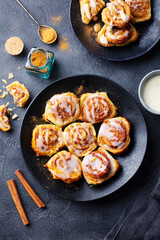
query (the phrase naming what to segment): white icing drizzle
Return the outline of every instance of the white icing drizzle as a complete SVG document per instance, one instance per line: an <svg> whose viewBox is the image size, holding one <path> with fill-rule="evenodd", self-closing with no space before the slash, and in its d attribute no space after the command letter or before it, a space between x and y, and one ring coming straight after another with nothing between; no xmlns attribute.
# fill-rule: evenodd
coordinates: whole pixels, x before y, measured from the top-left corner
<svg viewBox="0 0 160 240"><path fill-rule="evenodd" d="M64 137L67 143L68 148L71 148L74 152L75 154L79 156L82 153L88 149L86 148L90 148L90 147L95 141L94 134L93 136L93 131L88 124L84 123L80 123L77 125L78 124L74 124L70 125L70 128L66 131L68 132L64 132ZM80 130L83 131L80 135Z"/></svg>
<svg viewBox="0 0 160 240"><path fill-rule="evenodd" d="M132 10L136 10L134 11L139 10L142 12L142 13L146 11L147 5L149 2L149 0L133 0L135 1L131 0L125 0L125 1L129 6L131 9ZM143 7L143 3L144 4L146 4L146 8L145 5Z"/></svg>
<svg viewBox="0 0 160 240"><path fill-rule="evenodd" d="M51 159L49 165L48 163L49 169L55 176L56 176L60 178L67 179L69 179L70 178L72 173L77 172L79 175L81 172L80 164L78 159L79 158L72 154L67 152L62 154L60 151L59 153L54 156L53 159ZM58 173L52 169L51 164L52 166L52 161L54 162L57 169L61 171L61 173ZM56 158L59 157L58 159ZM67 158L67 162L66 160ZM71 159L68 159L69 158Z"/></svg>
<svg viewBox="0 0 160 240"><path fill-rule="evenodd" d="M121 19L125 22L127 22L129 20L129 16L125 14L123 10L121 10L120 13Z"/></svg>
<svg viewBox="0 0 160 240"><path fill-rule="evenodd" d="M89 4L87 2L84 6L84 12L85 12L88 19L92 18L91 17L90 9L89 8Z"/></svg>
<svg viewBox="0 0 160 240"><path fill-rule="evenodd" d="M83 161L82 162L82 168L84 169L91 174L93 170L95 174L96 173L96 171L98 176L98 172L104 172L105 168L106 170L107 161L105 157L99 153L96 153L96 156L91 153L91 154L88 155L84 157ZM104 163L101 161L101 157L103 159Z"/></svg>
<svg viewBox="0 0 160 240"><path fill-rule="evenodd" d="M50 108L48 103L45 111L45 115L48 111L48 113L53 113L55 114L54 118L55 116L58 125L60 125L64 123L70 118L75 117L79 112L79 104L77 102L75 97L73 96L65 96L65 94L60 94L62 95L54 95L49 101L51 102L51 106ZM58 108L62 109L62 112L66 111L65 112L67 116L63 119L62 115L60 114L59 113Z"/></svg>
<svg viewBox="0 0 160 240"><path fill-rule="evenodd" d="M0 122L0 127L4 128L8 128L7 127L4 123Z"/></svg>
<svg viewBox="0 0 160 240"><path fill-rule="evenodd" d="M106 116L108 115L109 110L108 105L104 96L96 94L92 94L92 96L87 97L84 102L83 104L84 108L84 113L85 111L87 121L92 122L90 123L94 123L97 117L95 114L95 109L97 108L98 110L100 102L99 101L99 96L100 98L101 103L104 107L103 108L103 115ZM87 103L86 103L89 99L90 106L89 107ZM90 107L91 105L91 110L90 112ZM107 42L108 44L108 41Z"/></svg>
<svg viewBox="0 0 160 240"><path fill-rule="evenodd" d="M97 1L95 0L90 0L90 6L96 10L97 5Z"/></svg>
<svg viewBox="0 0 160 240"><path fill-rule="evenodd" d="M36 142L36 146L40 152L48 152L50 150L50 146L51 148L57 146L55 145L60 146L61 146L63 142L63 137L62 133L57 131L57 132L58 133L54 132L54 128L53 131L48 127L47 127L44 129L43 127L39 127L38 139L37 137ZM53 143L53 146L52 146L49 141L50 139L50 135ZM45 130L45 134L44 132ZM57 143L56 141L57 139ZM56 132L56 129L55 130Z"/></svg>
<svg viewBox="0 0 160 240"><path fill-rule="evenodd" d="M122 148L125 144L125 130L121 125L119 121L118 123L116 119L111 119L109 120L108 120L110 124L109 125L104 122L101 126L99 132L99 137L103 137L104 138L106 137L111 143L113 147L117 147L118 149ZM119 139L117 135L119 133L124 136L123 137L122 139ZM108 149L109 146L105 144L105 145ZM112 131L113 129L113 133Z"/></svg>
<svg viewBox="0 0 160 240"><path fill-rule="evenodd" d="M123 37L127 37L129 34L129 30L127 30L122 34L124 35L118 35L119 33L119 31L112 32L112 27L109 26L106 28L107 32L108 33L106 33L109 38L112 39L121 39Z"/></svg>
<svg viewBox="0 0 160 240"><path fill-rule="evenodd" d="M107 6L111 13L112 15L112 9L114 10L116 14L115 14L111 17L113 17L113 20L120 19L121 19L125 22L127 22L129 20L129 16L126 14L125 14L123 10L120 10L115 7L119 5L123 6L123 1L119 1L117 2L112 2L107 4ZM118 15L120 15L119 19L118 16Z"/></svg>
<svg viewBox="0 0 160 240"><path fill-rule="evenodd" d="M39 150L40 151L45 152L49 150L49 147L45 144L44 143L44 139L42 135L41 137L40 133L38 137L36 140L36 145Z"/></svg>

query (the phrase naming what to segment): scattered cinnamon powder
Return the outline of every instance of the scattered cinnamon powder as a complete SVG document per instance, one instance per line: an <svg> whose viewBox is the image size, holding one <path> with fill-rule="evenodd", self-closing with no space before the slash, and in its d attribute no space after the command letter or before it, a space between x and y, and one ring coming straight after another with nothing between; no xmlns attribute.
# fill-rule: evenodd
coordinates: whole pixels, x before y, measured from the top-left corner
<svg viewBox="0 0 160 240"><path fill-rule="evenodd" d="M57 25L61 22L62 18L61 16L55 17L52 16L50 17L52 25L56 26Z"/></svg>
<svg viewBox="0 0 160 240"><path fill-rule="evenodd" d="M63 36L60 36L59 43L60 50L65 51L70 49L70 46L67 38Z"/></svg>
<svg viewBox="0 0 160 240"><path fill-rule="evenodd" d="M80 85L76 91L76 95L80 95L83 91L84 90L84 86L82 85Z"/></svg>

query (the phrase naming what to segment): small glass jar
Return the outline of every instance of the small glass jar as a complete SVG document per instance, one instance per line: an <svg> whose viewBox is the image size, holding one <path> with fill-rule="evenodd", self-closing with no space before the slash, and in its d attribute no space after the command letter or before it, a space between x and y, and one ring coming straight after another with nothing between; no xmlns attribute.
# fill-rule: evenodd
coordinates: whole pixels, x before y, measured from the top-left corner
<svg viewBox="0 0 160 240"><path fill-rule="evenodd" d="M33 74L41 77L46 79L47 77L48 79L52 70L52 67L54 63L54 53L50 51L46 51L46 50L39 48L35 48L35 47L31 49L28 55L27 60L25 67L27 73ZM46 61L44 65L39 67L34 65L31 60L32 54L36 52L40 52L45 54L46 56Z"/></svg>

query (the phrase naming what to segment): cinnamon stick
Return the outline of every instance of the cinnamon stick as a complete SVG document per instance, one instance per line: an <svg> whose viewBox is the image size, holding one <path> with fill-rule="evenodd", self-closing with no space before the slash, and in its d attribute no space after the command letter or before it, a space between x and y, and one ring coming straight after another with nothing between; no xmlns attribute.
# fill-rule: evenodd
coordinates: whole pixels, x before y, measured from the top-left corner
<svg viewBox="0 0 160 240"><path fill-rule="evenodd" d="M37 205L39 208L45 207L45 205L35 192L29 184L25 178L20 170L21 169L19 169L15 171L15 173L22 184L30 196Z"/></svg>
<svg viewBox="0 0 160 240"><path fill-rule="evenodd" d="M16 187L15 183L13 179L12 179L8 181L7 180L7 184L10 192L15 204L20 216L23 223L25 225L29 224L29 221L26 215L20 199L17 188Z"/></svg>

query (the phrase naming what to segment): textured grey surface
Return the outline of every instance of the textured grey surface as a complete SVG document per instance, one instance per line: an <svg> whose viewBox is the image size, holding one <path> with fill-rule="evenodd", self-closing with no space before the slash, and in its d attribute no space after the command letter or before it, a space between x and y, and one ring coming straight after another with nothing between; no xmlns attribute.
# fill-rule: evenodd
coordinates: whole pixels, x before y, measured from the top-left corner
<svg viewBox="0 0 160 240"><path fill-rule="evenodd" d="M61 198L49 192L38 183L31 174L26 166L22 156L19 139L21 122L25 113L25 109L16 108L14 112L20 116L20 120L11 120L13 131L6 133L0 132L0 240L21 239L41 239L70 240L74 239L83 240L99 240L103 238L119 218L125 207L130 200L134 200L140 190L141 183L145 177L147 177L154 168L159 160L160 152L159 143L160 135L159 126L160 116L153 115L144 110L139 101L137 92L140 81L145 74L160 67L159 43L148 53L144 56L134 60L126 62L111 62L99 59L88 52L78 41L72 30L69 17L69 12L70 0L46 0L42 1L38 0L23 0L24 4L41 24L52 25L50 16L62 16L61 24L54 26L60 36L66 37L69 41L70 49L66 51L62 51L57 43L48 47L39 40L37 32L37 27L15 1L1 1L0 14L0 63L1 69L0 74L0 90L5 85L1 80L3 78L10 82L17 80L25 84L28 88L31 94L31 101L36 95L36 94L49 84L59 78L77 74L93 73L99 75L105 76L118 83L130 93L140 107L144 115L148 128L149 137L148 152L141 169L134 179L122 191L117 193L111 198L105 198L99 201L84 203L72 202ZM53 72L51 79L47 80L29 75L25 73L24 67L28 51L34 46L41 47L54 51L56 60ZM8 189L6 183L11 178L15 179L24 206L28 217L30 221L30 226L24 227L22 223L12 200ZM46 209L38 209L34 202L30 198L16 177L13 171L20 168L38 194L46 204ZM17 57L10 56L5 52L4 43L11 36L17 36L23 39L25 46L23 54ZM10 101L10 107L14 107L13 101L11 96L7 95L5 99L0 99L0 104L4 104ZM7 80L9 72L14 73L14 79ZM21 65L21 69L16 69Z"/></svg>

